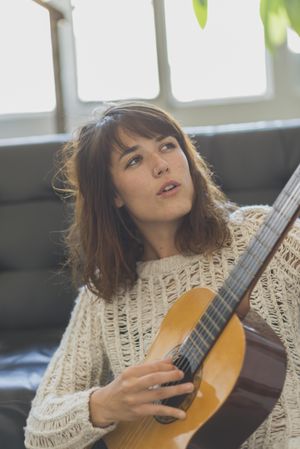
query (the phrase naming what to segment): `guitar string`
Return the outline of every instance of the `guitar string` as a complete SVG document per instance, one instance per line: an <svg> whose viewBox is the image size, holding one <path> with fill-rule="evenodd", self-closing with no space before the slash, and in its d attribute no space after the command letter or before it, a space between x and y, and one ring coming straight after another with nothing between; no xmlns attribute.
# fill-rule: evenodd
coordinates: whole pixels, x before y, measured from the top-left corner
<svg viewBox="0 0 300 449"><path fill-rule="evenodd" d="M261 247L265 246L259 239L255 239L253 245L249 245L252 250L259 244ZM236 278L236 282L235 283L240 282L241 282L241 276L240 278L241 271L237 274L240 275ZM253 266L251 264L244 270L247 270L247 268L250 272L252 268L253 270ZM212 317L214 317L207 314L207 318L211 320L212 322ZM220 310L216 309L212 311L218 313L219 311ZM286 209L288 208L288 204L286 204L284 209ZM280 217L278 215L277 222L280 220ZM253 257L253 252L251 253L252 257L251 262L252 262ZM228 292L229 291L226 291L225 292L225 297ZM225 284L228 290L228 283L227 285ZM209 328L209 332L211 329L212 328ZM274 227L273 229L273 234L274 232ZM226 306L226 301L225 303L225 308ZM268 250L270 249L267 246ZM254 256L255 257L257 258L257 256ZM234 284L233 283L233 288L234 286ZM221 298L222 300L222 295Z"/></svg>
<svg viewBox="0 0 300 449"><path fill-rule="evenodd" d="M139 433L140 435L142 431L143 432L148 428L149 431L149 426L151 426L153 421L149 422L147 426L147 424L144 419L142 421L139 426L140 428L138 432L134 432L134 434L132 436L133 438L131 438L132 442L130 447L132 448L133 439L134 438L135 440L135 442L138 437L139 439ZM260 241L260 244L262 247L261 243ZM130 434L129 437L130 439ZM123 448L123 445L122 446Z"/></svg>
<svg viewBox="0 0 300 449"><path fill-rule="evenodd" d="M138 438L139 439L140 435L150 428L155 422L153 418L147 416L141 420L137 429L132 433L127 435L127 438L123 439L121 447L125 449L129 448L134 449L133 443L134 445ZM280 222L281 219L277 216L282 215L283 219L287 217L282 212L289 208L289 203L293 200L292 195L289 195L288 200L280 211L276 211L277 213L276 220L274 220L274 224ZM250 250L253 244L254 245L258 242L262 248L264 245L258 239L254 239L253 243L249 246ZM250 271L256 265L251 263L247 269ZM235 283L238 284L242 281L238 276L235 280L234 278ZM221 297L222 302L220 303L227 306L227 302L223 300L226 299ZM215 312L220 315L220 310L214 308L213 312ZM186 365L184 364L180 367L186 369L188 365L188 362L186 362ZM232 294L236 297L235 293L230 289L230 297ZM123 440L126 444L130 442L130 446L124 446ZM269 229L274 233L274 228L269 226ZM253 252L251 257L250 262L253 262ZM239 271L238 274L244 274L244 272ZM297 188L297 182L294 189L295 191ZM197 346L193 340L192 344ZM267 222L268 216L264 225L265 226ZM263 248L269 251L268 247ZM212 320L213 316L208 317ZM190 351L189 355L194 353ZM298 203L295 199L296 204L298 205ZM192 361L193 360L194 356L192 356Z"/></svg>
<svg viewBox="0 0 300 449"><path fill-rule="evenodd" d="M211 305L212 312L210 316L208 312L205 317L211 320L212 321L216 319L216 314L217 314L221 317L221 319L224 314L224 306L227 307L227 303L226 298L227 297L229 292L229 304L231 303L230 298L230 296L236 296L234 291L234 283L231 285L233 286L233 290L230 289L227 284L225 291L225 293L223 296L219 293L218 295L221 300L221 307L217 308L215 306ZM244 272L242 274L241 270L240 270L237 277L232 280L236 283L235 284L239 284L243 280ZM206 323L202 321L201 325L202 327L202 332L204 327L204 333L206 332L207 334L207 329L211 334L212 328L208 325L210 324L206 325ZM244 271L248 272L247 271L251 272L253 268L253 263L251 263L255 261L251 257L250 264L247 268L246 266ZM207 336L204 335L204 339L202 338L203 341L207 348L211 347L211 342L207 341ZM252 247L253 249L257 245L257 241L254 241L254 246ZM198 336L200 335L196 327L195 332ZM193 341L193 336L190 340L195 345ZM183 365L179 366L182 367L186 367ZM286 205L285 209L289 206L287 205ZM269 252L269 248L267 246L268 250ZM188 350L188 354L189 356L189 352ZM204 353L202 353L203 357ZM197 342L196 345L197 347ZM193 361L193 356L192 359ZM206 320L207 323L207 319Z"/></svg>
<svg viewBox="0 0 300 449"><path fill-rule="evenodd" d="M221 307L222 305L226 307L227 307L227 302L231 302L230 299L226 302L226 296L230 295L228 296L234 296L236 297L235 293L229 287L230 292L229 293L228 290L228 284L225 291L225 295L223 296L217 294L221 300ZM219 308L219 309L212 305L211 306L212 310L212 314L211 315L207 314L206 315L212 322L214 318L216 319L215 313L217 313L222 319L222 317L224 313L224 308ZM239 284L241 283L243 279L244 274L245 273L240 270L237 277L232 280L235 282L233 282L232 286L235 287L234 284ZM253 257L252 257L250 261L250 265L247 267L245 267L245 271L251 272L251 271L255 265L255 262L253 265ZM289 208L289 205L291 201L287 201L281 211L281 215L286 219L286 215L283 215L282 212ZM255 239L254 238L253 245L257 246L257 242L262 246L261 242L259 240ZM278 213L275 221L274 219L274 223L278 223L281 219L280 220L279 215ZM202 327L206 331L206 327L201 323ZM212 331L212 328L210 326L209 331ZM207 343L207 342L204 336L204 342ZM295 191L297 188L297 184L294 189ZM199 334L196 328L196 332L199 336ZM187 367L183 365L182 365L181 366L185 368ZM252 244L250 244L250 249L252 246ZM269 251L269 247L266 247L268 250ZM242 273L242 277L240 276ZM190 354L188 351L188 355ZM297 201L296 204L298 205ZM211 346L210 343L209 346ZM267 224L267 219L266 222ZM274 234L274 229L273 232ZM203 353L202 356L204 355ZM253 256L253 252L252 255Z"/></svg>
<svg viewBox="0 0 300 449"><path fill-rule="evenodd" d="M134 448L137 442L140 446L140 442L141 436L143 434L145 430L149 430L149 426L146 425L146 421L149 417L148 416L144 416L139 423L139 425L135 431L130 433L125 433L125 435L123 435L123 438L120 438L119 445L120 448L125 449L134 449Z"/></svg>
<svg viewBox="0 0 300 449"><path fill-rule="evenodd" d="M211 342L209 340L209 336L213 331L211 324L214 323L213 326L216 327L214 322L217 318L216 315L218 314L221 319L225 313L224 307L227 308L227 302L230 304L233 302L230 299L230 297L234 296L240 298L235 295L234 286L243 280L243 274L241 278L241 271L240 271L232 284L233 290L227 285L223 296L218 294L221 303L218 307L211 305L211 313L207 313L202 320L201 325L195 328L194 333L195 337L191 336L190 340L196 348L197 346L197 335L199 338L199 334L202 338L201 340L208 350L211 346ZM249 271L252 275L251 271L253 268L253 259L251 259L251 264L243 271ZM191 355L190 360L195 361L192 350L188 350L187 356ZM202 358L205 354L203 351L203 343L201 352ZM180 367L184 368L184 365L180 364L179 368ZM230 296L228 301L225 300ZM257 245L256 241L255 243L256 247ZM200 328L200 334L198 329ZM201 348L201 344L198 347Z"/></svg>
<svg viewBox="0 0 300 449"><path fill-rule="evenodd" d="M139 434L140 434L146 430L149 430L149 426L153 425L153 418L152 420L147 417L150 421L147 426L147 424L143 418L139 426L138 433L137 431L133 432L134 433L130 435L130 434L128 435L130 440L130 436L134 437L135 441L139 436ZM132 444L134 440L131 437L131 443L130 447L132 448L133 447ZM288 204L289 203L287 203L283 209L286 209ZM262 246L260 241L258 239L258 241L260 244L260 246ZM253 242L255 244L257 240ZM129 441L127 437L127 442ZM270 227L272 231L273 231L271 227ZM251 268L251 264L250 267L248 268ZM217 312L219 312L218 309ZM278 221L281 219L277 220ZM252 258L251 261L253 260ZM237 281L238 283L238 278ZM123 443L122 446L123 448ZM267 220L266 221L267 223ZM274 222L275 224L275 221Z"/></svg>

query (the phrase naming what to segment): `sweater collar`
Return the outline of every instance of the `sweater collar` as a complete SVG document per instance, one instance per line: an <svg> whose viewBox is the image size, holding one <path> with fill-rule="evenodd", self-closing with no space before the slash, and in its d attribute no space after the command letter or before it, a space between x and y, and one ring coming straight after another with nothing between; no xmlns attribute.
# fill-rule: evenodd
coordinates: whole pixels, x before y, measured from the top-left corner
<svg viewBox="0 0 300 449"><path fill-rule="evenodd" d="M163 274L173 271L184 266L189 265L194 258L199 258L199 255L184 255L181 254L159 259L152 260L144 262L137 262L137 273L139 277L147 277L147 276Z"/></svg>

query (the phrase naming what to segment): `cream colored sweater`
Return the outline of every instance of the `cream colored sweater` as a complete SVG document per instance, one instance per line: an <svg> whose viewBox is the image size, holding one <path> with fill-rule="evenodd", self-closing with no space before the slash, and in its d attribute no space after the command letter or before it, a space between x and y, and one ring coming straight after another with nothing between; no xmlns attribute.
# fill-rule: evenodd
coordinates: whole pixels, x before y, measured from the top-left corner
<svg viewBox="0 0 300 449"><path fill-rule="evenodd" d="M260 224L269 208L263 207L247 207L239 210L232 215L231 228L233 238L231 247L225 247L209 257L201 255L187 256L179 255L153 261L138 263L138 280L133 289L122 295L116 295L112 302L107 303L93 295L85 287L81 290L62 340L47 369L32 405L25 430L25 444L27 448L83 449L95 442L113 429L114 425L104 429L93 427L89 419L89 396L94 389L108 382L112 375L116 376L127 367L143 360L164 316L172 304L186 291L197 286L207 286L216 291L220 287ZM298 263L300 256L300 226L299 219L261 277L251 297L251 308L260 314L281 338L288 354L288 367L285 385L280 399L269 417L243 446L243 449L300 449L300 267Z"/></svg>

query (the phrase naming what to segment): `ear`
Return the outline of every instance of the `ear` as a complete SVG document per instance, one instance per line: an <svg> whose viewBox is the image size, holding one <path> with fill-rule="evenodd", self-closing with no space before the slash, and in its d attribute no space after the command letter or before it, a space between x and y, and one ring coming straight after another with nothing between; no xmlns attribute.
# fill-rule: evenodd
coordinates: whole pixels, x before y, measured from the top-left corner
<svg viewBox="0 0 300 449"><path fill-rule="evenodd" d="M115 205L117 208L121 208L124 204L124 202L121 197L118 193L115 193L114 197L114 201Z"/></svg>

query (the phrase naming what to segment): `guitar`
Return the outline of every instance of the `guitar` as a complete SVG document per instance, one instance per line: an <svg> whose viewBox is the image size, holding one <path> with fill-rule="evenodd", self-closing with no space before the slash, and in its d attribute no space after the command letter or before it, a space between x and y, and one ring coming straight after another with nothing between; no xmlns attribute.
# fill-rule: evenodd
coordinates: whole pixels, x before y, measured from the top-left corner
<svg viewBox="0 0 300 449"><path fill-rule="evenodd" d="M252 322L247 316L242 323L235 312L242 300L249 297L259 277L262 273L300 211L300 164L274 204L263 225L252 239L247 249L242 255L221 288L216 293L207 288L195 288L182 295L170 309L162 322L158 333L148 352L146 360L163 359L171 355L176 366L184 371L185 375L181 382L191 381L196 385L193 393L166 399L162 403L184 409L187 413L185 420L177 420L171 417L145 417L133 422L120 422L115 430L106 435L103 439L107 449L237 449L256 429L266 418L275 405L282 391L286 370L286 354L279 338L258 314Z"/></svg>

